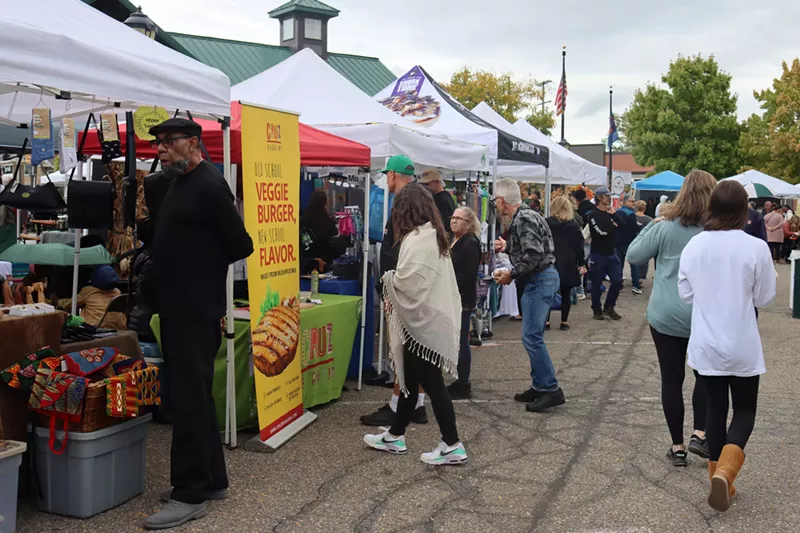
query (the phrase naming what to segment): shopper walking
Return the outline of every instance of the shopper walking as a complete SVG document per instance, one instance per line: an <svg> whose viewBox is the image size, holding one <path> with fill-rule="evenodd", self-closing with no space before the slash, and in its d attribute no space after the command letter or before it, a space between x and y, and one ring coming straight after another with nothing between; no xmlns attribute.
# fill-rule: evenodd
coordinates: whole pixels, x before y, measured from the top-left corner
<svg viewBox="0 0 800 533"><path fill-rule="evenodd" d="M458 359L458 379L447 388L452 399L471 399L471 351L469 342L470 322L471 315L476 307L477 297L476 284L481 253L480 234L480 223L474 211L467 207L461 207L456 210L450 220L450 226L453 237L453 241L450 252L458 286L461 304L460 343Z"/></svg>
<svg viewBox="0 0 800 533"><path fill-rule="evenodd" d="M401 154L390 157L384 170L380 171L386 175L388 191L392 194L397 195L414 179L415 167L411 159ZM381 278L387 271L395 269L398 262L399 246L395 246L395 234L393 224L393 218L390 214L385 227L383 241L381 245L379 271ZM393 424L395 420L400 393L399 385L395 382L392 396L389 402L374 412L360 417L361 424L371 426L388 426ZM425 396L421 388L417 397L417 406L412 416L412 422L426 425L428 419L424 403Z"/></svg>
<svg viewBox="0 0 800 533"><path fill-rule="evenodd" d="M615 250L616 235L619 227L616 221L612 218L615 212L610 203L610 192L605 187L600 187L595 192L596 208L587 214L591 238L591 249L589 261L589 278L591 282L591 291L593 318L597 320L603 320L607 318L613 320L620 320L621 316L614 310L622 285L622 267L620 259ZM604 306L601 300L603 279L608 276L611 282Z"/></svg>
<svg viewBox="0 0 800 533"><path fill-rule="evenodd" d="M159 211L151 250L154 266L158 311L161 321L161 341L171 408L174 415L171 452L171 489L161 495L167 503L160 512L143 520L146 529L164 529L178 526L207 514L205 501L226 498L228 490L228 481L212 391L215 358L221 342L221 320L226 310L226 278L229 265L252 254L253 244L233 203L234 197L219 170L203 158L200 144L201 126L189 120L174 117L150 129L164 174L172 180Z"/></svg>
<svg viewBox="0 0 800 533"><path fill-rule="evenodd" d="M551 216L546 219L554 242L555 267L559 274L560 284L561 306L560 310L561 318L560 330L565 331L570 329L568 320L571 307L571 292L573 288L579 285L581 277L586 271L583 245L584 241L580 227L576 222L573 203L566 196L561 196L554 199L551 203ZM548 313L548 325L550 320L550 313Z"/></svg>
<svg viewBox="0 0 800 533"><path fill-rule="evenodd" d="M532 385L530 389L515 396L515 400L527 403L526 409L531 412L539 412L565 403L564 395L555 376L555 370L544 340L545 322L560 285L558 273L554 267L555 261L553 239L545 219L522 202L518 185L512 179L501 179L495 185L495 198L497 213L511 219L508 242L500 237L494 242L495 252L507 251L512 263L512 270L499 273L494 279L501 285L509 285L513 279L516 283L518 292L522 292L522 341L530 359Z"/></svg>
<svg viewBox="0 0 800 533"><path fill-rule="evenodd" d="M622 207L615 213L614 219L618 222L619 230L617 231L616 250L617 254L620 258L621 268L624 273L628 247L638 234L640 229L635 209L635 202L632 196L628 196L625 200ZM632 293L639 295L643 294L641 287L638 265L634 263L629 263L632 283Z"/></svg>
<svg viewBox="0 0 800 533"><path fill-rule="evenodd" d="M773 260L776 262L780 259L781 248L784 240L783 226L785 219L778 206L770 204L770 211L766 212L766 203L764 221L767 233L767 239Z"/></svg>
<svg viewBox="0 0 800 533"><path fill-rule="evenodd" d="M767 245L747 235L741 230L747 218L747 194L742 185L734 181L721 181L711 196L705 231L693 238L684 250L680 262L678 289L683 301L693 305L691 336L689 342L689 365L699 373L704 384L708 403L707 428L709 451L708 467L711 487L708 499L709 505L717 511L726 511L735 493L734 482L745 460L744 450L754 427L758 398L759 376L766 372L761 341L753 308L766 305L774 298L776 291L776 275ZM733 415L728 427L729 394L733 404Z"/></svg>
<svg viewBox="0 0 800 533"><path fill-rule="evenodd" d="M656 219L645 227L629 248L628 255L630 261L644 262L655 258L655 273L652 291L647 309L647 318L657 354L661 377L661 392L662 406L672 441L667 457L676 466L687 466L687 452L684 443L684 412L683 389L687 351L691 331L692 307L681 301L678 292L678 272L681 255L688 242L702 230L709 200L717 182L710 173L693 169L686 177L675 202L664 209L662 219ZM693 419L693 432L690 440L689 451L703 457L709 456L705 435L706 423L706 402L700 381L696 378L692 397Z"/></svg>
<svg viewBox="0 0 800 533"><path fill-rule="evenodd" d="M418 184L409 184L396 196L392 216L395 245L398 249L397 267L383 274L384 302L388 314L390 355L402 396L398 403L397 415L389 430L376 435L366 434L363 442L376 450L399 454L407 453L404 435L417 404L419 386L428 392L441 433L442 443L431 452L420 455L421 461L433 465L460 464L467 460L466 450L459 439L452 402L444 383L442 370L457 375L460 320L462 306L445 231L430 191Z"/></svg>

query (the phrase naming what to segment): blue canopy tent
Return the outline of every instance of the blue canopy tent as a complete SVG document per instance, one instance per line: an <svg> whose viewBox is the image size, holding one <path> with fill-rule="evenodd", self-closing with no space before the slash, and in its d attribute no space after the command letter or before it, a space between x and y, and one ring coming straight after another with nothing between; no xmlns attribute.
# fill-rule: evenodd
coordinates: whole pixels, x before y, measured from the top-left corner
<svg viewBox="0 0 800 533"><path fill-rule="evenodd" d="M632 188L638 191L679 191L685 178L682 176L672 171L664 171L646 179L633 183Z"/></svg>

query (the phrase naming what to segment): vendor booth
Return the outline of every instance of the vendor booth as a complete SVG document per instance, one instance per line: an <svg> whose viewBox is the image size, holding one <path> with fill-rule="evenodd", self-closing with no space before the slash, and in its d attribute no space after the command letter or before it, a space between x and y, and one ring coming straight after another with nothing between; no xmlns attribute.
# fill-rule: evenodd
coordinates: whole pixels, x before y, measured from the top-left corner
<svg viewBox="0 0 800 533"><path fill-rule="evenodd" d="M783 180L768 175L757 170L752 169L745 172L725 179L737 181L745 186L752 185L759 185L765 187L769 192L769 197L780 198L795 198L800 197L800 186L791 184Z"/></svg>
<svg viewBox="0 0 800 533"><path fill-rule="evenodd" d="M653 191L676 192L680 190L684 181L684 177L672 171L664 171L643 180L633 182L631 187L638 192L643 191Z"/></svg>

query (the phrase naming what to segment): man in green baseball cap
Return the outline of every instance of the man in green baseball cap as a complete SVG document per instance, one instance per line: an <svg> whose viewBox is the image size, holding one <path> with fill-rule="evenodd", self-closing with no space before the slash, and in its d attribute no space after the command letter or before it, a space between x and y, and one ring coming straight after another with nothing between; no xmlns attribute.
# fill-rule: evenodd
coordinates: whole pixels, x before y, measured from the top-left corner
<svg viewBox="0 0 800 533"><path fill-rule="evenodd" d="M395 155L388 160L385 168L379 172L386 174L388 190L391 194L396 195L414 179L415 167L411 159L403 155ZM394 233L390 212L386 222L379 260L379 280L387 271L396 269L399 251L399 246L394 246ZM399 398L399 385L395 382L393 395L390 403L379 408L376 412L361 416L362 424L370 426L385 426L390 425L394 422ZM417 405L412 417L412 422L424 424L428 421L424 403L424 392L420 386ZM382 288L376 287L380 295Z"/></svg>

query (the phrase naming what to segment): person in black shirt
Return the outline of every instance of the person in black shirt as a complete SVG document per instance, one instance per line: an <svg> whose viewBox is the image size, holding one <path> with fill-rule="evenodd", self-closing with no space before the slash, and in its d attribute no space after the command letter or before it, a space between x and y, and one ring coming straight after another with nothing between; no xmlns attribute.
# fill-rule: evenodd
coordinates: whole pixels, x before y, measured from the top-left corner
<svg viewBox="0 0 800 533"><path fill-rule="evenodd" d="M161 322L161 342L174 421L171 451L171 488L160 496L167 502L161 511L145 519L143 526L149 529L167 529L207 515L205 501L226 498L228 491L228 481L212 392L215 357L221 342L221 320L226 311L226 277L229 265L252 254L253 243L234 205L230 188L217 168L202 158L200 143L201 127L193 121L174 117L150 129L164 174L172 179L158 214L151 252L153 260L157 297L156 303Z"/></svg>
<svg viewBox="0 0 800 533"><path fill-rule="evenodd" d="M586 191L583 189L579 189L573 192L573 197L575 198L577 205L577 213L581 218L585 224L587 221L587 217L588 213L595 209L595 205L591 201L587 199Z"/></svg>
<svg viewBox="0 0 800 533"><path fill-rule="evenodd" d="M344 254L349 243L349 238L338 237L338 227L336 221L328 212L328 197L325 191L318 190L313 193L307 206L300 219L301 247L301 274L317 269L321 272L318 258L326 265L331 263L338 257Z"/></svg>
<svg viewBox="0 0 800 533"><path fill-rule="evenodd" d="M471 385L470 381L471 363L471 351L469 342L470 320L473 311L476 307L477 299L476 283L481 253L480 234L480 222L472 209L465 207L460 207L454 212L449 225L454 237L451 247L451 256L460 295L462 308L460 342L458 365L458 380L448 387L452 399L471 399Z"/></svg>
<svg viewBox="0 0 800 533"><path fill-rule="evenodd" d="M589 271L591 286L592 307L594 314L594 319L601 320L607 318L617 321L621 318L614 309L622 284L622 268L620 258L615 252L615 242L617 238L618 224L613 218L615 211L610 205L610 192L605 188L601 187L595 191L596 207L588 213L587 218L591 235L591 250L589 262ZM611 284L603 308L601 300L601 287L606 274L610 278Z"/></svg>
<svg viewBox="0 0 800 533"><path fill-rule="evenodd" d="M434 201L442 218L442 221L448 236L452 236L452 229L450 225L450 220L456 208L456 206L451 194L444 189L444 184L440 172L434 168L423 173L419 183L428 187L434 197Z"/></svg>
<svg viewBox="0 0 800 533"><path fill-rule="evenodd" d="M398 155L390 157L385 169L381 171L387 178L388 193L396 195L407 185L411 183L414 177L415 167L411 159L402 155ZM380 251L378 280L382 278L387 271L396 269L399 256L399 245L395 245L394 229L390 210L386 224ZM399 399L399 385L395 382L391 402L381 407L375 412L360 417L362 424L370 426L390 426L394 423ZM412 416L412 422L423 424L427 423L427 415L424 405L424 394L420 386L417 406ZM382 287L378 290L382 292Z"/></svg>

